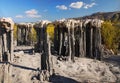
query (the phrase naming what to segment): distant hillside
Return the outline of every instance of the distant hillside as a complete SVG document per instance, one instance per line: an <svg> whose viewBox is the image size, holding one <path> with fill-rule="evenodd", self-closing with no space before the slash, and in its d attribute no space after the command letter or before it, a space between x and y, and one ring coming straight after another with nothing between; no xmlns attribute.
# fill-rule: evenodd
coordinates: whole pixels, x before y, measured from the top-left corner
<svg viewBox="0 0 120 83"><path fill-rule="evenodd" d="M87 18L91 19L96 18L103 20L111 20L112 22L119 21L120 21L120 11L115 11L117 12L98 12L88 16L86 16L75 18L73 19L89 19Z"/></svg>

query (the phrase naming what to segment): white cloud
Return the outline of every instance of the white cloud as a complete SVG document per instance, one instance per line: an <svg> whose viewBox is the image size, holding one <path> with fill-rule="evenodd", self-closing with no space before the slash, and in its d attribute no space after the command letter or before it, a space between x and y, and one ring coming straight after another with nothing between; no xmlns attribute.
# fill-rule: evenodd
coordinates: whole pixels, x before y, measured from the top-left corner
<svg viewBox="0 0 120 83"><path fill-rule="evenodd" d="M93 7L95 4L96 6L96 3L93 3L89 4L85 4L84 7L86 9Z"/></svg>
<svg viewBox="0 0 120 83"><path fill-rule="evenodd" d="M35 14L31 15L33 14L28 14L27 17L32 18L40 18L42 16L40 15Z"/></svg>
<svg viewBox="0 0 120 83"><path fill-rule="evenodd" d="M30 18L40 18L42 16L40 15L39 15L37 10L33 9L25 11L26 16Z"/></svg>
<svg viewBox="0 0 120 83"><path fill-rule="evenodd" d="M83 6L83 2L74 2L70 4L69 7L79 9Z"/></svg>
<svg viewBox="0 0 120 83"><path fill-rule="evenodd" d="M29 10L25 11L26 14L32 14L30 15L38 14L38 11L34 9Z"/></svg>
<svg viewBox="0 0 120 83"><path fill-rule="evenodd" d="M14 17L19 18L25 18L21 15L17 15Z"/></svg>
<svg viewBox="0 0 120 83"><path fill-rule="evenodd" d="M58 5L55 7L61 10L67 10L68 8L64 5Z"/></svg>

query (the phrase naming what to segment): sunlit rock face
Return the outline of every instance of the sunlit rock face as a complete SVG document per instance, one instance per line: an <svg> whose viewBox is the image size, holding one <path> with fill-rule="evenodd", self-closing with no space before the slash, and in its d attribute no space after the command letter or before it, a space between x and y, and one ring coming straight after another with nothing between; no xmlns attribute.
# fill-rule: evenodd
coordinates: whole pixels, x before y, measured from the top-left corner
<svg viewBox="0 0 120 83"><path fill-rule="evenodd" d="M3 61L11 61L12 60L13 48L13 31L14 23L11 18L6 18L2 17L4 18L0 18L0 59L1 63Z"/></svg>
<svg viewBox="0 0 120 83"><path fill-rule="evenodd" d="M31 37L30 37L32 33L32 29L34 24L32 23L20 23L18 24L17 25L17 45L31 45L32 44Z"/></svg>
<svg viewBox="0 0 120 83"><path fill-rule="evenodd" d="M59 20L52 22L51 22L47 20L43 20L33 24L29 23L22 23L18 24L18 43L21 42L26 45L28 44L29 38L26 38L30 35L27 33L31 33L31 29L33 26L35 30L37 35L37 44L35 46L36 51L38 51L42 52L43 47L44 39L43 35L48 24L52 23L54 26L54 35L53 44L55 53L56 53L60 56L69 56L69 60L70 59L72 58L74 61L74 56L80 57L84 57L95 58L100 59L101 57L102 50L101 49L101 25L103 21L98 19L89 19L83 20L65 19L61 19L63 20Z"/></svg>
<svg viewBox="0 0 120 83"><path fill-rule="evenodd" d="M47 20L44 20L40 21L34 24L34 28L36 32L37 36L37 44L35 46L35 51L38 52L42 52L43 48L44 37L45 29L49 23L50 23L52 22Z"/></svg>
<svg viewBox="0 0 120 83"><path fill-rule="evenodd" d="M54 43L55 49L60 56L70 56L68 57L74 59L74 56L83 57L96 58L100 60L102 51L101 50L101 25L103 21L98 19L93 19L79 20L69 19L65 19L67 20L63 20L57 21L54 23L56 28L55 29L55 34L56 32L55 36L54 41L55 42L57 43Z"/></svg>
<svg viewBox="0 0 120 83"><path fill-rule="evenodd" d="M2 17L4 18L0 18L0 24L1 28L5 28L7 32L8 31L9 31L13 29L14 25L14 23L11 18L6 18Z"/></svg>

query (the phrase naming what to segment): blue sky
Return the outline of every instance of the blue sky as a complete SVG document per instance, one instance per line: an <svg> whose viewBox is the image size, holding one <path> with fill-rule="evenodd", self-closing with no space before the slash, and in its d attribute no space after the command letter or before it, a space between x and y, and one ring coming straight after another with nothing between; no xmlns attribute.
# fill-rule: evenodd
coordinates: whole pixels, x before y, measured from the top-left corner
<svg viewBox="0 0 120 83"><path fill-rule="evenodd" d="M119 11L120 9L120 0L0 0L0 17L10 17L16 22L35 22L41 20L48 20L52 21L64 18L79 17L92 14L92 13L101 12L106 12Z"/></svg>

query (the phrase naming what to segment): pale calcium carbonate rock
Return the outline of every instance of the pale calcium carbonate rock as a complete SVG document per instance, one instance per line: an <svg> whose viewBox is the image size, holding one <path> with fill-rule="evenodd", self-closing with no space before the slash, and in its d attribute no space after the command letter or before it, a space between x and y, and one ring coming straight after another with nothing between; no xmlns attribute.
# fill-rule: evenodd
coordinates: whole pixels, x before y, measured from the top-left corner
<svg viewBox="0 0 120 83"><path fill-rule="evenodd" d="M60 74L59 75L68 77L76 80L80 82L86 82L84 81L95 82L116 82L117 79L116 78L110 70L108 66L104 63L96 60L96 61L91 59L81 58L80 58L74 63L70 62L66 62L56 61L59 63L55 64L55 69L56 73Z"/></svg>
<svg viewBox="0 0 120 83"><path fill-rule="evenodd" d="M15 51L14 56L18 58L24 55L24 52L22 51L18 51L20 52L16 52Z"/></svg>
<svg viewBox="0 0 120 83"><path fill-rule="evenodd" d="M9 17L7 18L2 17L4 18L0 18L0 22L5 22L10 23L10 27L12 28L9 29L13 29L14 25L14 23L11 17L10 19Z"/></svg>

